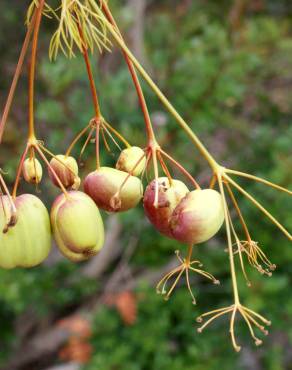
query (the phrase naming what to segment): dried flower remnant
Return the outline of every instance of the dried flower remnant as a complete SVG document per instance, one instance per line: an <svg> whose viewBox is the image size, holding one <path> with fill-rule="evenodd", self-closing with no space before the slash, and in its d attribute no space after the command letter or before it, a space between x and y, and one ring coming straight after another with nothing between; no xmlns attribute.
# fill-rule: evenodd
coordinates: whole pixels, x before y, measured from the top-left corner
<svg viewBox="0 0 292 370"><path fill-rule="evenodd" d="M50 18L54 18L58 20L58 25L57 29L53 35L50 44L49 54L51 59L55 59L60 51L68 57L75 57L74 45L81 52L85 43L92 53L97 48L101 53L103 50L110 51L111 43L107 35L107 30L101 18L95 11L95 0L62 0L62 5L54 9L45 1L43 8L43 14ZM35 11L39 4L39 0L33 0L27 12L27 24L29 24ZM81 23L85 40L81 37L78 28Z"/></svg>
<svg viewBox="0 0 292 370"><path fill-rule="evenodd" d="M268 276L272 276L272 272L276 270L276 265L271 262L259 246L257 242L250 240L246 240L248 241L239 241L238 249L247 256L247 259L250 265L256 269L259 273L264 274ZM235 250L235 254L239 253L239 250Z"/></svg>
<svg viewBox="0 0 292 370"><path fill-rule="evenodd" d="M180 263L180 265L165 275L159 282L156 287L157 294L162 294L166 300L168 300L176 287L179 281L183 274L185 274L186 278L187 287L192 299L192 302L195 306L196 300L191 287L190 278L190 273L196 273L212 281L215 285L219 285L221 283L213 275L208 272L201 269L203 265L200 261L196 260L191 260L193 246L191 245L188 249L188 254L186 258L182 258L179 251L176 251L176 256ZM169 289L167 289L167 285L171 279L175 279L173 283Z"/></svg>

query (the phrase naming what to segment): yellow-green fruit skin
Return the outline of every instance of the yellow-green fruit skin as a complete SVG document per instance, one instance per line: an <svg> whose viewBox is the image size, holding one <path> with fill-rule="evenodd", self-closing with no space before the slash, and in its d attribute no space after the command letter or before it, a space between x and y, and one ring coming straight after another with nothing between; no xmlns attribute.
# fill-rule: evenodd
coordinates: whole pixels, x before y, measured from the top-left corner
<svg viewBox="0 0 292 370"><path fill-rule="evenodd" d="M55 186L60 187L60 185L55 176L52 170L53 169L63 186L67 189L71 189L78 190L80 183L80 179L78 176L79 171L77 162L74 157L62 155L61 154L51 159L50 164L51 167L48 167L49 176L52 182Z"/></svg>
<svg viewBox="0 0 292 370"><path fill-rule="evenodd" d="M67 196L61 194L55 201L51 210L51 220L54 236L57 244L62 254L69 259L75 262L83 261L98 253L104 244L104 228L102 219L99 211L92 199L82 192L76 191L70 191Z"/></svg>
<svg viewBox="0 0 292 370"><path fill-rule="evenodd" d="M145 153L140 147L132 146L134 147L127 148L122 151L116 164L116 169L126 172L130 173L134 176L139 176L143 171L145 167L146 163L146 158Z"/></svg>
<svg viewBox="0 0 292 370"><path fill-rule="evenodd" d="M41 181L43 173L41 164L40 163L37 158L28 158L23 162L22 173L25 180L25 181L31 184L39 184Z"/></svg>
<svg viewBox="0 0 292 370"><path fill-rule="evenodd" d="M143 195L143 186L141 180L135 176L131 176L127 173L110 167L102 167L87 176L84 182L84 191L94 200L98 207L109 212L119 212L126 211L135 207L140 201ZM127 179L120 192L116 204L115 203L115 198L120 188L126 179Z"/></svg>
<svg viewBox="0 0 292 370"><path fill-rule="evenodd" d="M190 244L198 244L206 241L213 237L220 229L224 221L224 210L222 197L220 193L212 189L205 189L203 190L195 190L187 194L181 201L175 209L170 219L170 226L173 237L179 241Z"/></svg>
<svg viewBox="0 0 292 370"><path fill-rule="evenodd" d="M38 265L44 261L47 257L51 248L51 231L49 215L46 208L39 198L30 194L25 194L15 198L15 204L17 211L17 222L15 226L9 228L7 232L3 234L3 230L10 216L10 204L7 196L2 196L0 208L0 267L7 269L11 269L17 267L22 267L29 268Z"/></svg>

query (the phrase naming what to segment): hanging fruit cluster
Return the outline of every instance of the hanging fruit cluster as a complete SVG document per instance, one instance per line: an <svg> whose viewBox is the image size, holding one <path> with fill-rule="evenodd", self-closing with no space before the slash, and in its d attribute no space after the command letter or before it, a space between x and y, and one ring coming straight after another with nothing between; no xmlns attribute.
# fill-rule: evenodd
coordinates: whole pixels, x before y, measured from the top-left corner
<svg viewBox="0 0 292 370"><path fill-rule="evenodd" d="M234 302L230 305L202 314L197 320L201 325L199 332L216 319L226 314L230 315L230 333L234 349L240 351L234 332L236 314L244 319L257 346L262 342L255 334L255 328L267 335L264 325L270 325L269 321L241 303L237 280L237 261L248 284L250 285L245 268L246 260L261 273L270 276L275 267L250 235L247 224L237 202L234 190L244 196L278 227L288 239L292 240L291 233L233 178L242 177L264 184L291 196L291 191L258 177L239 171L225 168L218 163L160 90L127 47L106 1L100 0L76 0L62 2L58 8L54 10L46 0L34 0L30 5L27 16L28 29L1 121L0 136L1 141L17 84L29 46L31 46L28 94L28 136L17 170L14 187L11 195L0 173L1 194L0 221L0 264L1 268L33 267L45 260L50 250L52 233L60 252L73 262L84 261L99 253L104 243L104 227L99 209L109 212L123 212L131 210L143 200L145 214L153 226L162 234L187 245L187 255L183 258L177 251L178 266L163 277L157 285L157 291L168 299L184 274L193 304L197 303L191 288L189 273L195 272L217 284L218 280L209 272L202 270L200 261L192 260L193 246L207 241L213 237L225 223ZM55 155L38 139L35 132L34 111L34 94L38 41L41 21L44 15L57 19L58 27L51 40L49 57L56 58L60 50L70 58L78 51L83 55L93 100L94 116L73 141L65 153ZM111 49L113 39L121 50L127 63L144 117L147 142L144 149L132 145L102 116L92 70L89 59L89 51L94 51L96 47L102 52ZM203 189L186 169L159 145L154 132L145 98L138 77L138 72L189 137L212 171L209 188ZM50 214L40 199L30 194L17 195L19 184L22 177L29 184L40 185L43 175L41 160L46 166L50 180L62 192L53 203ZM76 143L86 136L81 155L94 136L96 151L96 168L81 181L76 160L71 154ZM102 141L107 149L109 140L122 143L125 147L121 152L115 168L102 166L100 162L100 146ZM168 164L178 169L188 184L172 177ZM144 190L143 183L144 175L152 166L154 177ZM232 222L235 216L240 222L241 230L237 230ZM234 207L234 212L230 213L230 207ZM168 283L172 280L172 285L168 289ZM82 183L84 191L79 190Z"/></svg>

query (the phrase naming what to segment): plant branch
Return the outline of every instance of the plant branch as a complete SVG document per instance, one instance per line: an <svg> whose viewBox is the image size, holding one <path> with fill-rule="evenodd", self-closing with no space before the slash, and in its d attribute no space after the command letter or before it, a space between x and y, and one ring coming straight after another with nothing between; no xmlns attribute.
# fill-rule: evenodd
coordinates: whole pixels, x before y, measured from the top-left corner
<svg viewBox="0 0 292 370"><path fill-rule="evenodd" d="M6 126L7 120L10 110L16 89L22 70L23 65L28 48L35 22L36 14L35 12L28 27L23 45L20 54L16 69L14 75L10 89L5 106L3 112L0 125L0 144L2 141L2 139L4 131Z"/></svg>
<svg viewBox="0 0 292 370"><path fill-rule="evenodd" d="M233 204L235 208L239 218L241 224L248 241L251 241L251 239L246 222L245 221L239 206L232 190L229 184L227 182L226 187L227 189Z"/></svg>
<svg viewBox="0 0 292 370"><path fill-rule="evenodd" d="M40 0L38 6L36 13L36 17L33 37L32 44L32 48L30 64L29 73L29 90L28 94L29 104L28 102L29 108L29 139L35 139L34 118L34 89L35 79L36 61L37 51L38 39L41 21L42 17L42 13L45 2L45 0Z"/></svg>
<svg viewBox="0 0 292 370"><path fill-rule="evenodd" d="M135 69L132 61L124 50L121 50L123 54L132 78L137 94L139 101L144 117L145 124L148 137L148 141L152 141L155 140L155 136L152 125L150 117L149 112L140 82ZM111 24L115 29L117 33L120 37L123 42L122 35L107 4L104 0L100 0L101 6L107 18Z"/></svg>
<svg viewBox="0 0 292 370"><path fill-rule="evenodd" d="M180 172L185 175L185 177L189 179L192 184L194 185L195 189L201 189L198 183L197 182L189 172L172 157L167 153L163 150L161 149L160 151L163 156L164 156L179 169Z"/></svg>
<svg viewBox="0 0 292 370"><path fill-rule="evenodd" d="M270 212L269 212L253 197L240 186L234 181L226 174L224 176L229 183L231 184L240 192L246 197L258 208L278 227L284 234L289 240L292 240L292 235L272 216Z"/></svg>
<svg viewBox="0 0 292 370"><path fill-rule="evenodd" d="M94 106L96 119L100 119L101 114L100 109L96 87L89 58L88 51L88 47L85 42L82 29L80 25L80 23L77 24L81 40L82 40L82 52L85 62L88 76L89 80L92 97Z"/></svg>
<svg viewBox="0 0 292 370"><path fill-rule="evenodd" d="M272 187L276 189L287 193L290 195L292 195L292 191L283 187L266 180L263 179L259 177L255 176L242 172L234 170L228 169L226 169L225 172L231 174L238 175L238 176L247 178L264 184L268 186Z"/></svg>
<svg viewBox="0 0 292 370"><path fill-rule="evenodd" d="M236 273L235 266L233 250L232 245L232 240L231 236L230 223L228 213L228 206L226 200L223 184L222 178L220 174L218 177L218 182L221 195L222 195L224 211L225 221L226 230L228 245L228 249L230 264L231 274L233 289L235 304L235 305L239 305L239 295L238 290Z"/></svg>
<svg viewBox="0 0 292 370"><path fill-rule="evenodd" d="M132 53L127 46L116 30L112 25L103 15L102 11L97 6L96 10L104 17L104 22L110 32L117 43L126 54L136 68L150 87L158 97L162 103L166 108L169 112L176 120L181 127L187 134L203 156L207 161L214 171L217 172L219 166L215 160L197 136L168 100L151 78Z"/></svg>

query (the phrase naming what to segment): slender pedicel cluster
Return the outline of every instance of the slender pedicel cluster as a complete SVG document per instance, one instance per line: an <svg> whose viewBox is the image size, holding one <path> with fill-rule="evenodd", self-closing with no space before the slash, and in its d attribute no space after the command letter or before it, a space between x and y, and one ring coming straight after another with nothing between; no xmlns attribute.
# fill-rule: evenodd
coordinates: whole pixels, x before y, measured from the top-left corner
<svg viewBox="0 0 292 370"><path fill-rule="evenodd" d="M276 267L251 237L246 221L239 206L234 190L247 199L291 241L292 237L289 231L260 203L238 183L238 179L245 178L273 188L292 196L291 191L261 178L239 171L222 167L216 160L168 100L128 48L106 1L86 0L61 1L55 10L44 0L33 0L28 10L27 21L28 28L0 124L0 143L2 139L13 98L26 55L31 45L28 84L28 135L18 167L11 196L0 171L0 266L4 268L31 267L41 263L48 255L51 244L51 227L57 244L62 254L73 262L81 262L97 254L104 244L104 228L99 208L109 212L123 212L135 208L143 197L143 174L152 167L154 178L146 187L143 202L146 216L155 228L165 236L186 244L187 248L186 258L177 251L178 266L164 276L157 285L157 292L169 298L183 275L194 305L196 301L192 290L190 273L194 272L216 284L220 282L211 274L203 270L201 261L191 259L194 246L210 240L225 223L228 257L232 284L233 300L231 305L202 314L197 320L201 325L197 332L201 332L211 323L224 315L230 315L229 331L233 346L236 351L240 350L235 334L235 322L237 314L243 318L256 345L260 345L263 341L256 336L255 328L267 336L266 326L272 324L262 316L241 303L237 278L238 264L247 282L251 286L245 267L246 260L261 273L270 276ZM43 14L58 20L58 26L50 42L50 58L56 58L59 51L70 57L79 52L83 55L91 91L94 115L90 121L73 140L64 155L55 155L36 137L34 117L34 95L39 31ZM112 45L108 37L113 39L122 52L130 72L145 122L145 134L147 143L144 149L130 144L102 115L88 52L98 49L106 52ZM192 175L177 161L158 144L138 74L141 76L192 142L212 171L209 188L202 189ZM52 183L62 191L53 204L51 212L51 226L47 210L41 200L29 194L17 196L21 176L30 184L39 184L43 175L41 161L44 163ZM81 182L77 162L71 154L76 143L85 137L80 156L84 153L91 139L95 140L96 167L84 178L84 192L77 191ZM100 162L100 147L102 142L107 151L111 151L109 140L122 151L114 168L102 166ZM188 185L180 179L174 179L169 164L180 172ZM234 217L239 221L240 228L234 226Z"/></svg>

